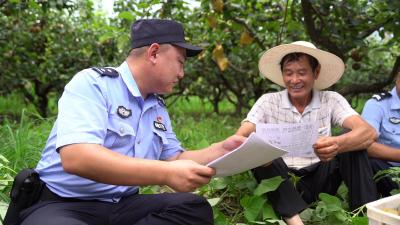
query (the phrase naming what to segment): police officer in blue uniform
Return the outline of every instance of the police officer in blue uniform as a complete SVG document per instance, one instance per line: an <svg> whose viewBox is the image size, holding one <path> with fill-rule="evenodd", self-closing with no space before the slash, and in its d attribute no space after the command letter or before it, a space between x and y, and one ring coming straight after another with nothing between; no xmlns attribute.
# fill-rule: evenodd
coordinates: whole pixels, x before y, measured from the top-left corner
<svg viewBox="0 0 400 225"><path fill-rule="evenodd" d="M21 212L22 225L40 225L55 224L59 225L102 224L168 225L187 224L213 224L212 208L203 197L188 193L209 182L216 170L203 165L237 147L245 140L240 136L232 136L223 141L198 151L185 151L173 132L170 119L163 100L159 95L170 93L173 88L184 75L184 65L186 58L199 54L202 49L185 42L183 26L179 23L171 20L148 19L135 21L131 28L131 39L132 49L125 61L118 68L91 68L79 71L67 85L58 103L58 116L36 169L39 174L40 180L44 182L44 188L37 203ZM167 185L180 193L170 193L150 195L138 194L138 187L145 185Z"/></svg>
<svg viewBox="0 0 400 225"><path fill-rule="evenodd" d="M370 158L372 168L375 174L379 171L388 169L389 167L400 166L400 101L399 97L400 91L400 74L396 78L396 85L391 91L373 95L373 97L366 102L361 116L371 125L375 128L378 133L378 140L368 148L368 154ZM387 177L377 180L377 187L379 192L384 196L391 196L390 192L394 189L399 188L397 184Z"/></svg>

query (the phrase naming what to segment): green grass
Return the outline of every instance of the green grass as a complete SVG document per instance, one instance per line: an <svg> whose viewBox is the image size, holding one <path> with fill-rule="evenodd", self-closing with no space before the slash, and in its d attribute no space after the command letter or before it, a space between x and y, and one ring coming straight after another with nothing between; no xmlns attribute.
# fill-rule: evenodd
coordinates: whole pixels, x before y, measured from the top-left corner
<svg viewBox="0 0 400 225"><path fill-rule="evenodd" d="M169 113L172 115L184 115L199 116L203 116L207 115L214 114L213 108L212 104L207 101L195 96L185 98L168 98L166 101ZM223 101L218 104L219 110L219 115L232 115L235 110L234 105L227 101Z"/></svg>
<svg viewBox="0 0 400 225"><path fill-rule="evenodd" d="M21 95L15 94L13 93L6 96L1 96L0 99L0 122L5 121L3 120L9 119L13 120L17 119L22 111L27 111L33 114L37 114L37 112L34 107L34 106L30 104L26 104Z"/></svg>
<svg viewBox="0 0 400 225"><path fill-rule="evenodd" d="M7 99L0 97L0 115L8 114L0 122L0 167L0 203L10 201L7 197L12 179L16 171L29 167L35 167L53 124L55 118L44 119L37 115L36 110L31 110L32 106L26 105L16 97L13 104ZM197 98L190 98L189 100L179 99L168 106L174 130L185 149L199 149L222 140L235 133L245 115L235 116L229 113L234 111L232 106L225 102L220 105L221 115L213 113L212 105ZM224 178L214 178L209 184L198 189L196 193L205 196L213 206L215 217L215 225L231 225L240 223L245 224L250 224L249 220L257 217L257 209L252 202L262 202L266 198L254 195L254 191L257 186L249 171L241 174ZM322 217L324 212L328 216L338 212L329 211L320 212L311 208L308 210L309 222L315 222L317 218L324 221L327 217ZM263 210L268 213L270 221L283 222L273 215L269 204L265 203ZM159 187L144 187L144 193L155 193L164 190ZM340 215L349 219L353 214L340 210ZM318 202L313 206L323 206L333 199L325 196L327 203ZM333 200L336 202L345 202L345 200ZM339 205L334 207L335 209L343 207ZM260 223L264 225L273 223Z"/></svg>
<svg viewBox="0 0 400 225"><path fill-rule="evenodd" d="M2 143L0 146L0 157L3 157L0 161L0 173L1 171L0 180L0 200L9 201L7 193L9 192L11 183L14 176L17 172L24 168L34 168L40 158L41 152L44 146L53 123L53 119L44 119L35 115L37 114L30 114L23 110L17 120L13 120L5 119L0 125L0 142Z"/></svg>
<svg viewBox="0 0 400 225"><path fill-rule="evenodd" d="M233 110L233 106L226 102L221 103L219 107L221 112L220 115L213 113L213 109L211 104L202 100L197 97L192 97L189 99L180 99L172 103L174 104L168 104L168 98L167 103L174 130L178 138L186 149L198 149L206 147L215 142L221 141L227 137L233 135L240 124L242 117L235 117L230 114Z"/></svg>

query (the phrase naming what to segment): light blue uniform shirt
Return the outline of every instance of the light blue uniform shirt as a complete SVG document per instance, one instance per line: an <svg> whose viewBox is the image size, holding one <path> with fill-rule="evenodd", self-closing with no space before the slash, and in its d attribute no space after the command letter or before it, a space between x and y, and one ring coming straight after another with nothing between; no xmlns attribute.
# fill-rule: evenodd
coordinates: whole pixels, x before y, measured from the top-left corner
<svg viewBox="0 0 400 225"><path fill-rule="evenodd" d="M377 142L391 147L400 149L400 100L395 87L390 92L392 96L384 98L379 101L373 98L368 100L365 105L362 113L362 117L372 126L374 127L377 132L379 136ZM400 163L390 162L393 166L400 166Z"/></svg>
<svg viewBox="0 0 400 225"><path fill-rule="evenodd" d="M115 69L121 74L117 77L103 76L91 69L87 69L77 73L69 83L65 86L65 90L58 103L59 111L57 119L52 129L41 158L36 169L39 173L40 177L51 191L63 197L72 197L87 200L94 199L111 202L118 202L122 197L136 192L139 188L135 186L117 186L100 183L64 172L57 149L63 146L76 143L87 143L98 144L118 153L128 156L147 159L164 160L174 156L183 151L181 145L172 129L169 116L161 99L152 94L144 100L141 95L126 62L119 67ZM130 171L133 175L136 171ZM116 165L107 165L111 167Z"/></svg>

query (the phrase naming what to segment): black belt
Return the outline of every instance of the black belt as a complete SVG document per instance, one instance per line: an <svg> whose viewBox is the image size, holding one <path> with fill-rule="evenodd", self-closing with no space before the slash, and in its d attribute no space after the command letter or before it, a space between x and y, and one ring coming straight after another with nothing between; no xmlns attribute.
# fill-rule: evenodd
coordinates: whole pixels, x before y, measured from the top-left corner
<svg viewBox="0 0 400 225"><path fill-rule="evenodd" d="M39 198L39 201L53 201L70 202L76 202L93 201L99 201L97 200L83 200L75 198L70 198L62 197L54 193L45 185L44 186L42 190L41 194Z"/></svg>
<svg viewBox="0 0 400 225"><path fill-rule="evenodd" d="M92 199L94 200L85 200L74 198L61 197L53 192L44 184L43 186L44 186L41 192L41 194L38 201L52 201L71 202L100 202L100 200ZM139 189L135 192L128 196L122 197L122 199L130 196L135 195L139 193Z"/></svg>

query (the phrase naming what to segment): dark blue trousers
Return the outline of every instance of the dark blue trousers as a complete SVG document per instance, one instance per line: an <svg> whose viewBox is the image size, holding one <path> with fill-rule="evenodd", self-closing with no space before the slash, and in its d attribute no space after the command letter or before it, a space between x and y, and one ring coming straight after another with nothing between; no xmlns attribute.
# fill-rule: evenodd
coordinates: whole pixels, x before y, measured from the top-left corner
<svg viewBox="0 0 400 225"><path fill-rule="evenodd" d="M399 188L398 184L393 181L390 177L383 177L377 181L377 188L379 193L384 197L391 196L390 192L395 189ZM379 159L374 158L370 158L370 161L372 169L374 174L382 170L386 170L393 166L386 161Z"/></svg>
<svg viewBox="0 0 400 225"><path fill-rule="evenodd" d="M96 201L42 201L21 212L22 225L121 225L208 225L213 224L213 216L212 209L205 198L189 193L167 193L163 194L137 194L123 198L119 203L112 203Z"/></svg>

